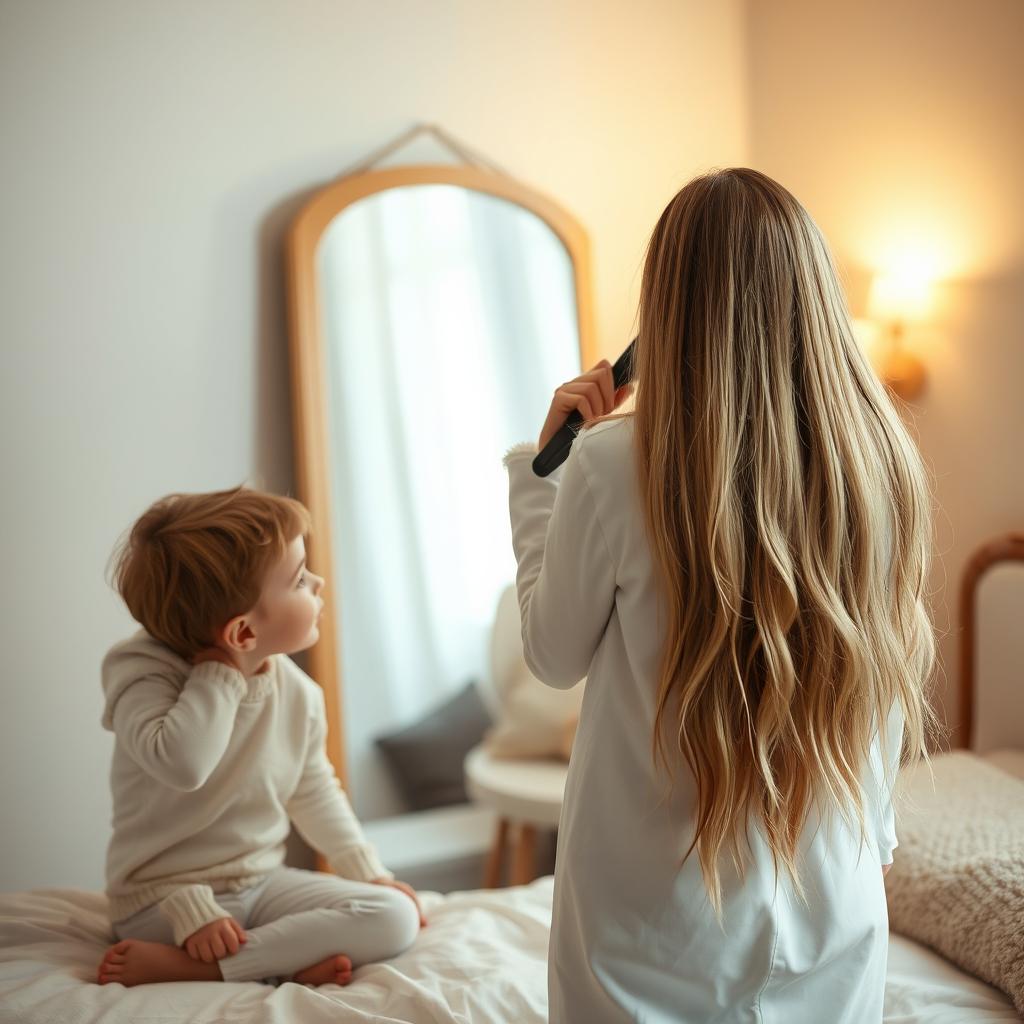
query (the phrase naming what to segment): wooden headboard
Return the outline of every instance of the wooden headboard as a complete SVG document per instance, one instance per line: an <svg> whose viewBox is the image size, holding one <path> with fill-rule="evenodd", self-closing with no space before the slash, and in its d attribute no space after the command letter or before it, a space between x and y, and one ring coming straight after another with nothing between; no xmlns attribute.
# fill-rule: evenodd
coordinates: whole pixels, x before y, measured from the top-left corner
<svg viewBox="0 0 1024 1024"><path fill-rule="evenodd" d="M960 646L959 673L959 746L973 749L978 739L976 732L979 691L979 673L978 669L980 645L979 586L988 572L999 567L1013 567L1021 582L1014 584L1015 599L1010 614L1018 616L1019 627L1016 631L1016 639L1024 645L1024 533L1015 532L993 538L979 547L967 562L960 587L959 602ZM1008 688L1014 681L1000 683L1003 693L997 697L1008 708L1024 702ZM1024 696L1024 661L1016 669L1020 685L1019 695ZM1024 735L1017 731L1017 745L1024 747Z"/></svg>

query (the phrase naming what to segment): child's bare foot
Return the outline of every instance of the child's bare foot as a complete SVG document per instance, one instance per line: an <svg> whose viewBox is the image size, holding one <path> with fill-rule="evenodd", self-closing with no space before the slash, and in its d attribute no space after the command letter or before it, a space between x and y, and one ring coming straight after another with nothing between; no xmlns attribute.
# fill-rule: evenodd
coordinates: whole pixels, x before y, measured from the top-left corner
<svg viewBox="0 0 1024 1024"><path fill-rule="evenodd" d="M223 980L217 962L207 963L192 959L184 949L168 945L136 939L125 939L108 948L97 970L97 984L117 982L129 987L146 983L185 980Z"/></svg>
<svg viewBox="0 0 1024 1024"><path fill-rule="evenodd" d="M352 963L349 957L342 955L332 955L323 961L297 972L291 980L297 983L317 986L325 984L348 985L352 978Z"/></svg>

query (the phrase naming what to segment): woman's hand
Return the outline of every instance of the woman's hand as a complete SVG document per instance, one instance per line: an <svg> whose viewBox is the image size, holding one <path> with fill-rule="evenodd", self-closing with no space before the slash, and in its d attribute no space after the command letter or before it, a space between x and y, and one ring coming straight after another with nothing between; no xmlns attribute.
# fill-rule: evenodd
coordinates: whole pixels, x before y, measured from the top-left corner
<svg viewBox="0 0 1024 1024"><path fill-rule="evenodd" d="M231 917L225 917L211 922L196 931L185 940L184 947L189 956L196 960L210 963L236 953L241 945L247 941L247 935L243 927Z"/></svg>
<svg viewBox="0 0 1024 1024"><path fill-rule="evenodd" d="M615 390L612 367L607 359L603 359L589 371L556 389L550 410L541 432L537 447L542 450L573 410L579 409L586 425L592 420L610 413L628 397L634 387L630 382Z"/></svg>
<svg viewBox="0 0 1024 1024"><path fill-rule="evenodd" d="M417 908L419 914L421 927L427 926L427 921L423 914L418 898L413 888L407 883L384 877L375 879L371 879L371 884L377 884L384 885L396 888L408 895L414 902Z"/></svg>

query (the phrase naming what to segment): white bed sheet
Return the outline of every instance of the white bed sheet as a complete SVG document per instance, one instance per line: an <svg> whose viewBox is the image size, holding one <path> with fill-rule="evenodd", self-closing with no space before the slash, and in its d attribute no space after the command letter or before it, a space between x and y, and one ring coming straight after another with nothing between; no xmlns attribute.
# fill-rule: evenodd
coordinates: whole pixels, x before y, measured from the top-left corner
<svg viewBox="0 0 1024 1024"><path fill-rule="evenodd" d="M1017 1024L1022 1020L1006 995L983 981L960 970L952 963L925 947L904 936L890 933L890 937L884 1012L884 1024Z"/></svg>
<svg viewBox="0 0 1024 1024"><path fill-rule="evenodd" d="M349 987L325 986L315 990L292 984L273 987L256 983L172 983L133 987L94 984L95 968L112 937L108 932L105 897L99 892L54 889L0 894L0 1023L9 1024L219 1024L230 1021L250 1024L318 1024L373 1021L433 1024L544 1024L547 1005L546 963L553 877L548 875L526 886L452 893L419 893L430 923L409 951L391 960L357 969ZM884 1024L1008 1024L1022 1021L1004 995L918 944L895 934L891 938Z"/></svg>
<svg viewBox="0 0 1024 1024"><path fill-rule="evenodd" d="M414 1022L418 1024L542 1024L547 1018L547 945L550 926L553 875L523 887L449 893L419 892L428 923L410 949L396 958L356 969L351 985L310 988L295 984L180 982L135 986L95 984L95 971L104 950L115 939L108 932L105 895L98 892L53 889L0 894L0 1023L7 1024L109 1024L323 1024L344 1022Z"/></svg>

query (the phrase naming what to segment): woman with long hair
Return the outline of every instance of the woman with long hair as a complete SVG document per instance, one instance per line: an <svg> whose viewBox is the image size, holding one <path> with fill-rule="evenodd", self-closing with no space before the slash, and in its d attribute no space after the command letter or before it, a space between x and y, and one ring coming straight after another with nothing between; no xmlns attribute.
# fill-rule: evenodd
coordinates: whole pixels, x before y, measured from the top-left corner
<svg viewBox="0 0 1024 1024"><path fill-rule="evenodd" d="M631 389L614 389L607 360L557 389L538 442L516 445L505 454L525 658L538 679L563 689L588 678L559 825L549 963L550 1019L553 1024L628 1021L876 1024L881 1020L888 936L883 876L896 844L891 794L896 768L923 755L932 717L924 692L934 661L934 641L923 598L931 536L929 496L921 456L855 340L832 256L814 220L787 190L757 170L733 167L696 177L668 203L649 240L641 287L633 412L609 416ZM586 421L563 467L544 479L532 473L531 459L575 408Z"/></svg>

